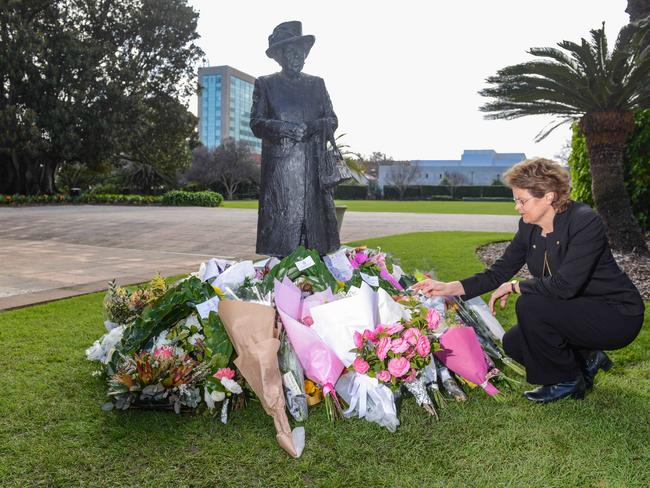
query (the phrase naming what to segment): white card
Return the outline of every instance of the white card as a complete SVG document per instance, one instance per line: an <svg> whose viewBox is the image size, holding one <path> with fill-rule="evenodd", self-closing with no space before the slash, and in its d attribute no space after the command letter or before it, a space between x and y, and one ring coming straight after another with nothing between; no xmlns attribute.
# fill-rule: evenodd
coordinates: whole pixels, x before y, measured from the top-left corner
<svg viewBox="0 0 650 488"><path fill-rule="evenodd" d="M298 270L303 271L315 265L315 263L312 257L308 255L308 257L302 260L295 263Z"/></svg>
<svg viewBox="0 0 650 488"><path fill-rule="evenodd" d="M301 394L301 390L293 374L289 371L282 376L283 383L285 387L295 395Z"/></svg>
<svg viewBox="0 0 650 488"><path fill-rule="evenodd" d="M218 313L218 308L219 298L220 297L216 296L206 301L196 305L197 311L202 319L208 318L210 311L215 311L213 312Z"/></svg>
<svg viewBox="0 0 650 488"><path fill-rule="evenodd" d="M362 272L360 272L361 277L367 284L371 286L378 287L379 285L379 277L375 276L368 275Z"/></svg>

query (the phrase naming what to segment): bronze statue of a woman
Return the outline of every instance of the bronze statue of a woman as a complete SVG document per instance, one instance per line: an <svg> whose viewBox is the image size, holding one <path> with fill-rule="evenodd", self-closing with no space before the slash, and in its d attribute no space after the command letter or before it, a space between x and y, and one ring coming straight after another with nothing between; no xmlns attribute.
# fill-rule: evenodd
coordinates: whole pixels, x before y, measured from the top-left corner
<svg viewBox="0 0 650 488"><path fill-rule="evenodd" d="M262 140L262 170L256 250L258 254L282 257L288 255L300 245L317 250L322 254L336 250L340 245L332 190L323 188L319 182L319 169L325 154L327 140L337 127L337 119L322 78L301 73L304 62L315 40L313 35L302 35L302 24L296 20L278 25L269 38L269 46L265 54L281 64L282 70L278 73L258 78L255 83L251 113L251 128L253 133Z"/></svg>

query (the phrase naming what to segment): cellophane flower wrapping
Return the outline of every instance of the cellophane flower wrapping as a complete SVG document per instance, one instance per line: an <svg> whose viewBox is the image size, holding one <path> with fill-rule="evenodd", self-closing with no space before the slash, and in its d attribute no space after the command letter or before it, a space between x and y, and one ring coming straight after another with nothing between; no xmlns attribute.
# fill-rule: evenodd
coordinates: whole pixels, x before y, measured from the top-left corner
<svg viewBox="0 0 650 488"><path fill-rule="evenodd" d="M492 385L489 381L488 374L490 370L483 351L473 328L465 326L459 327L451 327L441 336L439 340L442 350L435 352L435 356L439 359L452 371L467 380L482 387L488 395L493 396L499 394L499 390Z"/></svg>
<svg viewBox="0 0 650 488"><path fill-rule="evenodd" d="M304 372L297 355L287 337L285 331L280 338L281 343L278 357L279 365L283 383L286 403L289 412L296 421L302 422L306 420L308 416L308 407L304 382Z"/></svg>

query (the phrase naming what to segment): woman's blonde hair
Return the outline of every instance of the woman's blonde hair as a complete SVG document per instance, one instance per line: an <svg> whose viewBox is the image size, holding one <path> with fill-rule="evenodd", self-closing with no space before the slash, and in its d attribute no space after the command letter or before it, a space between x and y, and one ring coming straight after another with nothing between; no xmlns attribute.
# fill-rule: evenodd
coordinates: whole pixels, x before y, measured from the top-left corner
<svg viewBox="0 0 650 488"><path fill-rule="evenodd" d="M568 207L570 200L570 192L569 173L556 162L542 158L535 158L517 163L504 173L503 178L508 186L527 190L533 197L540 198L552 191L555 195L552 205L557 212L563 212Z"/></svg>

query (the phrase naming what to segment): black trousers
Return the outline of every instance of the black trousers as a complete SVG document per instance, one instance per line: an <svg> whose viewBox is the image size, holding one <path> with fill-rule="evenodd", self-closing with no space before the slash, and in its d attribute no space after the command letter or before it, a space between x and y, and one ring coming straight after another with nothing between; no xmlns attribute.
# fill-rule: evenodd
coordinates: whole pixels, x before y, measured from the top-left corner
<svg viewBox="0 0 650 488"><path fill-rule="evenodd" d="M503 338L503 345L505 353L526 367L528 383L546 385L573 380L581 374L580 362L590 351L619 349L631 343L637 336L643 323L643 315L631 316L623 315L613 306L596 299L580 297L568 300L562 300L540 295L526 294L520 296L516 304L516 312L518 324L507 331Z"/></svg>

